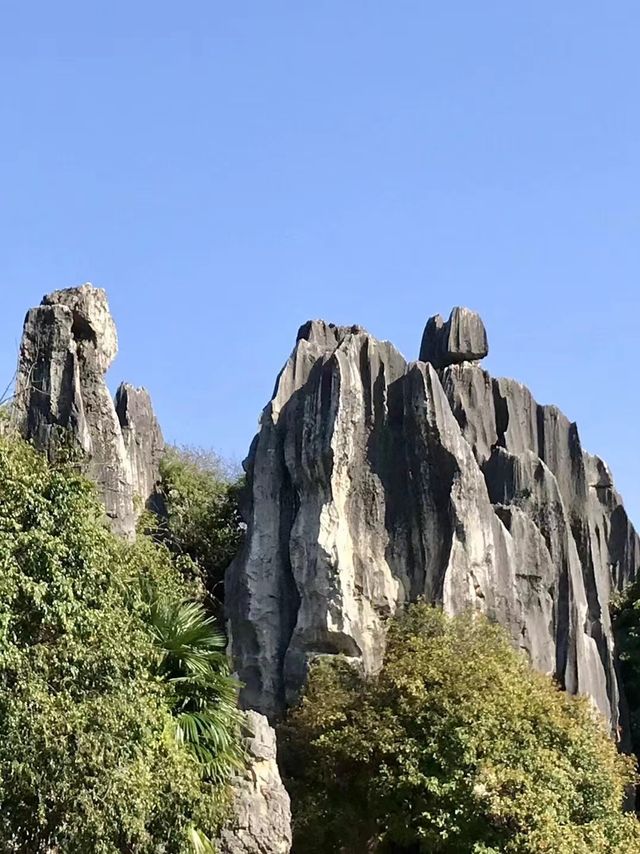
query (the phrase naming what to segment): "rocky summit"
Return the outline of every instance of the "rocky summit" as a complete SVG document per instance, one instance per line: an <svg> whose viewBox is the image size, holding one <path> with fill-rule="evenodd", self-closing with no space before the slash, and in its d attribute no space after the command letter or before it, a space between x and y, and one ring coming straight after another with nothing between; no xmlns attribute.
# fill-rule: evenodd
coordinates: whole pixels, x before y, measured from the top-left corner
<svg viewBox="0 0 640 854"><path fill-rule="evenodd" d="M27 312L20 349L12 417L18 432L53 458L64 448L78 455L88 476L94 480L103 499L110 524L115 532L129 538L133 537L139 510L151 497L159 476L159 463L164 444L148 393L125 384L120 387L114 403L104 378L118 351L117 333L104 290L85 284L79 287L60 290L44 297L41 305Z"/></svg>
<svg viewBox="0 0 640 854"><path fill-rule="evenodd" d="M307 322L299 331L294 350L279 375L245 465L248 481L246 546L227 572L226 601L234 661L244 686L243 704L274 718L299 695L310 660L319 655L343 653L368 672L376 672L383 660L387 618L405 603L424 598L453 613L475 608L501 623L538 670L555 675L567 692L588 694L618 733L624 716L609 611L611 591L634 579L640 558L640 544L604 462L583 450L577 427L554 406L539 405L527 388L514 380L491 377L478 362L489 352L484 325L476 313L457 307L446 323L438 315L427 322L418 361L408 362L391 343L377 340L359 326L341 327L321 321Z"/></svg>
<svg viewBox="0 0 640 854"><path fill-rule="evenodd" d="M275 733L270 724L299 697L314 657L343 654L365 673L377 673L383 662L388 621L404 604L424 599L452 614L474 609L501 623L538 671L554 675L567 692L589 695L625 748L628 730L609 609L611 594L635 579L640 561L640 545L605 462L583 450L577 427L554 406L539 405L526 387L511 379L492 378L479 363L488 353L487 332L478 314L456 307L446 322L438 315L427 321L417 361L408 362L390 342L377 340L361 327L310 321L300 328L292 354L281 371L246 460L247 486L243 508L247 529L243 548L226 572L225 595L230 654L241 681L246 765L231 781L230 813L216 843L227 854L286 854L291 848L291 810L278 768ZM112 400L104 378L117 353L117 336L104 291L87 284L50 294L26 315L12 412L13 428L53 459L69 451L98 486L112 530L132 539L142 506L154 507L164 443L148 392L123 383Z"/></svg>

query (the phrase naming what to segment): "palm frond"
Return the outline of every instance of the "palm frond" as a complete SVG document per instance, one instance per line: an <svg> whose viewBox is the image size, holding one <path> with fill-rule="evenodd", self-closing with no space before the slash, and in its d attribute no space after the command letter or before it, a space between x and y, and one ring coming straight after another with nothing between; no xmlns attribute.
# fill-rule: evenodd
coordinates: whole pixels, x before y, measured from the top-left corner
<svg viewBox="0 0 640 854"><path fill-rule="evenodd" d="M213 844L203 832L191 826L188 830L188 838L193 854L215 854L216 850Z"/></svg>
<svg viewBox="0 0 640 854"><path fill-rule="evenodd" d="M174 696L175 737L177 742L190 751L202 767L203 776L211 780L225 780L233 770L243 767L246 760L240 737L241 716L237 706L239 684L231 674L225 652L225 639L216 626L214 618L208 615L202 603L191 601L171 602L155 598L150 607L152 633L158 653L158 673L171 688Z"/></svg>

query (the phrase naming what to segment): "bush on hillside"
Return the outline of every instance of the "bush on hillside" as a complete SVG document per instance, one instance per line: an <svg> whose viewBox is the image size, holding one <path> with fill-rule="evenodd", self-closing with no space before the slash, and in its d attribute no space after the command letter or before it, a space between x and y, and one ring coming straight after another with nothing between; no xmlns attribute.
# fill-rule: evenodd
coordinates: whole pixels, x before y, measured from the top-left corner
<svg viewBox="0 0 640 854"><path fill-rule="evenodd" d="M103 525L103 511L90 484L68 467L47 465L46 459L17 438L0 441L0 768L0 850L8 852L78 854L123 852L181 854L214 835L225 813L226 788L203 773L202 763L179 739L176 687L162 670L160 645L152 630L152 607L148 591L168 602L180 602L197 590L186 585L167 551L142 537L132 546L114 537ZM233 715L219 724L234 730Z"/></svg>
<svg viewBox="0 0 640 854"><path fill-rule="evenodd" d="M619 754L589 700L562 694L550 679L532 671L524 657L512 649L503 630L477 615L448 618L440 611L418 603L391 626L385 663L378 677L362 678L347 659L320 660L312 667L305 695L281 728L284 765L293 799L296 852L428 852L432 854L630 854L640 851L640 824L621 809L626 788L634 781L634 763Z"/></svg>
<svg viewBox="0 0 640 854"><path fill-rule="evenodd" d="M225 570L239 549L243 534L243 526L238 505L239 494L243 481L238 473L228 466L214 453L198 449L173 447L168 449L161 463L161 475L160 494L165 513L165 520L160 526L161 537L174 554L187 557L194 563L210 593L220 601L223 596L222 590Z"/></svg>
<svg viewBox="0 0 640 854"><path fill-rule="evenodd" d="M612 614L614 630L619 656L621 677L630 713L630 730L632 745L635 753L640 756L640 581L635 581L612 601Z"/></svg>

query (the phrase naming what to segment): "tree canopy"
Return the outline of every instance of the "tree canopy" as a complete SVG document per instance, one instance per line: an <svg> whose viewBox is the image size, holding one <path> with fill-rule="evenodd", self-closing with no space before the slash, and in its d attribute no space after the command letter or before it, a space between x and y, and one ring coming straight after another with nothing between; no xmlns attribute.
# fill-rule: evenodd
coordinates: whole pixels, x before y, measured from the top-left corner
<svg viewBox="0 0 640 854"><path fill-rule="evenodd" d="M615 597L612 604L612 614L615 635L619 653L621 679L630 711L629 728L632 745L636 754L640 756L640 581L636 581Z"/></svg>
<svg viewBox="0 0 640 854"><path fill-rule="evenodd" d="M640 825L634 816L622 812L625 791L634 781L634 762L619 754L602 721L587 698L573 698L560 691L549 678L534 672L522 655L513 650L503 630L476 614L450 618L440 611L418 603L391 625L385 662L379 675L364 679L348 659L320 660L312 666L306 692L281 729L285 767L294 802L296 852L329 851L429 852L433 854L627 854L640 851Z"/></svg>
<svg viewBox="0 0 640 854"><path fill-rule="evenodd" d="M242 483L239 473L210 451L185 447L169 447L162 461L160 491L164 512L160 522L160 533L167 546L174 554L190 559L202 577L211 595L221 601L223 597L224 571L238 551L243 535L243 527L238 506L238 498Z"/></svg>
<svg viewBox="0 0 640 854"><path fill-rule="evenodd" d="M150 589L165 602L182 602L199 591L185 583L166 549L141 536L133 546L118 540L103 526L103 512L91 485L68 466L53 466L23 441L0 437L0 759L0 849L9 852L49 852L113 854L120 852L182 854L193 849L194 842L215 834L224 814L226 788L203 773L202 763L178 738L176 711L184 699L162 669L158 638L153 634Z"/></svg>

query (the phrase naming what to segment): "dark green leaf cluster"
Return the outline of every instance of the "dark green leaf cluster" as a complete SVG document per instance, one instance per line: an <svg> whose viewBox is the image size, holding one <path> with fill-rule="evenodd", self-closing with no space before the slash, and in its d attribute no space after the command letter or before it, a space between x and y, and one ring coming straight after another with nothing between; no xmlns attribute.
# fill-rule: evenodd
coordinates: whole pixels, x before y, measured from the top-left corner
<svg viewBox="0 0 640 854"><path fill-rule="evenodd" d="M612 607L613 624L619 656L621 677L630 712L630 730L633 749L636 755L640 755L640 582L636 582L627 588L613 600Z"/></svg>
<svg viewBox="0 0 640 854"><path fill-rule="evenodd" d="M571 698L557 689L550 679L532 671L524 657L512 649L503 631L476 614L449 618L440 611L418 603L391 625L384 667L377 676L364 679L347 659L321 660L312 666L306 694L281 728L283 756L295 811L295 852L428 852L432 854L629 854L640 852L640 825L634 816L622 812L625 790L634 779L633 763L619 754L602 721L586 698Z"/></svg>
<svg viewBox="0 0 640 854"><path fill-rule="evenodd" d="M85 854L185 852L193 850L194 839L214 834L224 814L225 788L204 778L199 761L176 738L175 689L159 670L157 640L151 630L148 585L167 601L181 602L190 593L165 550L142 537L133 546L116 539L103 525L103 513L90 484L68 467L51 465L21 440L1 438L0 443L0 779L0 850L7 852Z"/></svg>
<svg viewBox="0 0 640 854"><path fill-rule="evenodd" d="M233 472L213 453L196 449L174 447L168 450L161 464L160 498L164 513L164 522L160 523L159 534L174 554L189 557L200 571L208 591L221 602L223 597L222 588L225 570L238 551L243 537L243 525L238 506L242 480L237 472Z"/></svg>
<svg viewBox="0 0 640 854"><path fill-rule="evenodd" d="M230 674L225 648L227 640L216 629L213 616L208 615L203 605L196 601L175 601L157 596L151 606L151 626L159 654L158 671L173 691L173 714L176 720L176 739L190 750L202 767L205 778L216 783L224 783L232 769L240 770L244 765L244 755L237 735L241 724L241 716L237 707L238 683Z"/></svg>

